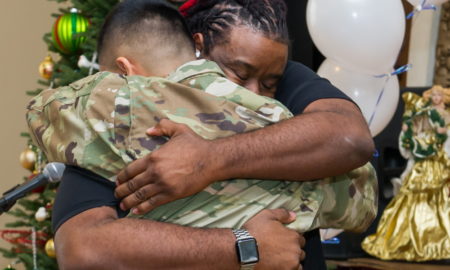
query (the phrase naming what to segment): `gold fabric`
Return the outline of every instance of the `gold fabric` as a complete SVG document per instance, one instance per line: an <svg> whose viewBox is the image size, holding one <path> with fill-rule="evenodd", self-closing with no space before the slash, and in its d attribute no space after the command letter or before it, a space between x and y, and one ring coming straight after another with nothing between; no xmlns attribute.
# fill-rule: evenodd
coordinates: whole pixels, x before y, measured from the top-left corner
<svg viewBox="0 0 450 270"><path fill-rule="evenodd" d="M362 248L368 253L376 257L387 260L397 260L420 261L450 259L450 172L450 159L441 144L431 156L421 159L416 159L410 171L406 173L399 193L394 197L385 210L379 223L376 233L367 237L362 244ZM431 145L436 142L436 129L431 128L430 119L422 116L415 119L414 127L418 129L413 133L417 143L423 146L426 144ZM439 111L441 118L448 120L447 111ZM408 99L417 104L423 101ZM408 97L404 96L406 102ZM410 149L412 153L415 149Z"/></svg>
<svg viewBox="0 0 450 270"><path fill-rule="evenodd" d="M374 256L383 259L391 259L415 261L437 260L450 258L450 204L449 191L450 185L443 180L449 178L449 165L444 153L438 156L417 162L402 187L399 194L392 200L385 210L378 226L376 234L370 235L363 241L362 246L365 251Z"/></svg>

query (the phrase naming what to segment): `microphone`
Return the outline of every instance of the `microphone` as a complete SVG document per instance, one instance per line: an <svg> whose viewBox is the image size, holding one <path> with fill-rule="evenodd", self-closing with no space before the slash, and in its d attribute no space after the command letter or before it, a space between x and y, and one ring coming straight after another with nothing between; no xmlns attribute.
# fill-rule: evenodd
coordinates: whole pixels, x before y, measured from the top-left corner
<svg viewBox="0 0 450 270"><path fill-rule="evenodd" d="M2 198L0 198L0 214L4 212L9 210L14 204L17 200L25 196L29 192L40 186L44 185L48 183L56 183L60 181L63 175L65 169L65 165L63 163L53 162L46 165L42 173L38 175L31 180L21 185L18 185L10 190L4 193Z"/></svg>

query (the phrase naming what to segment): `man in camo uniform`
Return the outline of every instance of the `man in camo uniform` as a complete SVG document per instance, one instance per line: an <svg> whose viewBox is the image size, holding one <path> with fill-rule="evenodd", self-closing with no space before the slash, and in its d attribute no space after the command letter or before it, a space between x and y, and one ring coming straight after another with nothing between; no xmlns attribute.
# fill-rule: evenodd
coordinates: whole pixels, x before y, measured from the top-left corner
<svg viewBox="0 0 450 270"><path fill-rule="evenodd" d="M150 153L166 142L166 137L148 137L145 132L148 127L155 126L163 117L186 125L205 139L214 139L257 129L293 116L286 108L275 100L255 94L226 79L224 74L214 62L203 60L186 62L165 78L134 76L125 76L109 72L101 72L61 88L46 90L32 100L28 108L27 118L34 140L46 155L49 161L57 161L87 169L113 181L118 172L131 162ZM341 228L361 232L370 224L376 214L376 179L373 168L369 164L344 175L312 182L297 182L236 179L213 184L198 194L161 206L143 217L155 220L196 227L237 228L263 209L285 208L296 212L300 218L288 226L301 232L317 228Z"/></svg>

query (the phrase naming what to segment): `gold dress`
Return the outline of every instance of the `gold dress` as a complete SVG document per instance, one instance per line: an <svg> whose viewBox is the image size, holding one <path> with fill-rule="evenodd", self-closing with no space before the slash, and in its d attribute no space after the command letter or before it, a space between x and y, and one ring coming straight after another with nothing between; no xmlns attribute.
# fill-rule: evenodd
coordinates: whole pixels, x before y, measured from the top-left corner
<svg viewBox="0 0 450 270"><path fill-rule="evenodd" d="M442 131L442 128L448 129L448 112L444 110L439 110L429 105L419 110L408 108L404 118L405 128L400 137L401 147L409 152L410 158L414 158L414 164L405 175L400 191L392 200L386 208L379 223L376 233L367 237L362 244L362 248L371 255L386 260L397 260L418 261L450 259L450 196L449 192L450 166L450 160L443 146L447 138L447 133ZM411 92L404 96L405 102L411 102Z"/></svg>

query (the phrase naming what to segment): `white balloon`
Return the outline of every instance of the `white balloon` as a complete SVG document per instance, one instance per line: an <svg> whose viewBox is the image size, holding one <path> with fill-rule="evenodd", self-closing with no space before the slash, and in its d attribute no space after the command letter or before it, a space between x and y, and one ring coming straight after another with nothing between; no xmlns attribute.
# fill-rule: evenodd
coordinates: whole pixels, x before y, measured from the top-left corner
<svg viewBox="0 0 450 270"><path fill-rule="evenodd" d="M348 68L358 70L364 73L375 75L388 73L395 63L403 42L405 31L405 15L401 0L309 0L307 8L307 22L309 31L315 44L323 55L344 65Z"/></svg>
<svg viewBox="0 0 450 270"><path fill-rule="evenodd" d="M426 0L425 3L425 5L440 5L448 1L449 0ZM423 0L408 0L408 2L412 4L412 5L416 7L422 4L423 2Z"/></svg>
<svg viewBox="0 0 450 270"><path fill-rule="evenodd" d="M326 59L322 64L318 72L319 75L330 80L332 84L339 88L356 102L362 111L365 118L369 125L372 136L376 135L383 130L393 117L397 107L399 99L399 84L397 76L379 78L369 75L353 71L345 68L330 59ZM380 101L378 101L381 95Z"/></svg>

